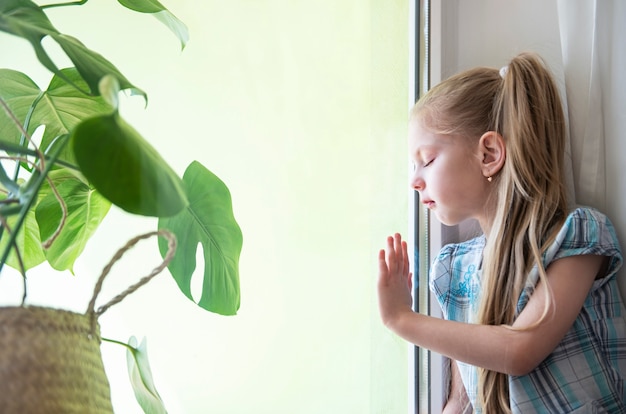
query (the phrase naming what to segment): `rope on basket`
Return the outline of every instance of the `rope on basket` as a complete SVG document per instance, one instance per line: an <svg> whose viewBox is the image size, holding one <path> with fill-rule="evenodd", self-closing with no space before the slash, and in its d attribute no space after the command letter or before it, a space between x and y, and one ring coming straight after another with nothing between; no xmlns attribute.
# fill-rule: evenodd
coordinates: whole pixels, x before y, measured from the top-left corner
<svg viewBox="0 0 626 414"><path fill-rule="evenodd" d="M161 230L150 232L137 236L130 240L121 248L116 253L109 262L103 269L94 288L93 294L88 306L87 313L91 318L92 334L96 332L96 319L112 306L120 302L127 296L134 292L144 285L166 268L174 256L176 249L176 236L168 230L162 229ZM168 250L161 264L155 268L148 274L106 303L95 310L95 302L101 290L104 279L109 273L114 264L131 248L140 241L155 236L162 236L168 240Z"/></svg>

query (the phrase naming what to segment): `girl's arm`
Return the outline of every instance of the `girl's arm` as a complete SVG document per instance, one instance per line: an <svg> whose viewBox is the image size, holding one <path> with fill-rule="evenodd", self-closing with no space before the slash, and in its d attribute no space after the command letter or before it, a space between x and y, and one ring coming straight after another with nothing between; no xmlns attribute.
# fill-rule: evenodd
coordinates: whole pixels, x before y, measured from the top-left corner
<svg viewBox="0 0 626 414"><path fill-rule="evenodd" d="M379 309L383 323L401 337L417 346L429 349L458 361L511 375L524 375L531 371L552 352L572 325L580 311L587 295L606 258L602 256L585 255L568 257L554 261L546 270L548 283L552 294L547 316L538 326L527 329L540 319L544 311L545 299L550 293L542 283L538 284L528 303L512 326L515 330L502 326L471 324L440 319L413 312L411 308L412 300L408 283L409 269L406 243L397 235L388 238L387 252L381 250L379 254L379 274L378 285Z"/></svg>
<svg viewBox="0 0 626 414"><path fill-rule="evenodd" d="M449 360L450 368L450 380L448 398L443 410L441 414L460 414L471 413L472 409L464 386L462 382L456 361Z"/></svg>

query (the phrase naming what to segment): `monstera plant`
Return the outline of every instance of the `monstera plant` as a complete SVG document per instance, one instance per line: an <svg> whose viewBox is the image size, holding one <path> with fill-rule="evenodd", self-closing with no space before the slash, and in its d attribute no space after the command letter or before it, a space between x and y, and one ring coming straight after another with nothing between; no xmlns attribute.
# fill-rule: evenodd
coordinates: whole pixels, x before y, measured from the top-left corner
<svg viewBox="0 0 626 414"><path fill-rule="evenodd" d="M113 63L74 37L58 31L46 12L51 8L76 7L86 4L87 0L62 3L38 4L29 0L0 0L0 30L30 43L39 61L50 73L50 83L42 88L18 68L0 68L0 271L6 265L18 270L25 278L28 270L46 261L53 270L73 272L73 265L113 205L132 214L154 217L158 229L167 229L177 237L177 251L167 267L183 294L193 301L190 287L196 264L196 250L201 243L204 254L202 293L197 305L206 310L225 315L234 315L240 306L238 264L242 243L241 231L233 216L230 192L222 181L197 161L192 161L181 179L149 142L119 114L120 98L147 100L147 93L124 76ZM176 35L184 48L188 38L187 27L156 0L117 0L120 6L140 13L154 16ZM46 50L43 39L57 43L56 53L72 62L72 67L58 68L59 57ZM159 239L159 251L165 256L168 240ZM133 343L127 346L139 356L141 348ZM20 39L15 47L24 47Z"/></svg>

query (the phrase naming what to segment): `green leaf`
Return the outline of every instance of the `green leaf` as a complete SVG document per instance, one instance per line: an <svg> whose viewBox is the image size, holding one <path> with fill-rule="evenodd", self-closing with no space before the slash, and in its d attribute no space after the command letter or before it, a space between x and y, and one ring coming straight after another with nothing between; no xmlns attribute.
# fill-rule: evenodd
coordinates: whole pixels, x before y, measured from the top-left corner
<svg viewBox="0 0 626 414"><path fill-rule="evenodd" d="M49 155L48 162L42 170L34 170L28 180L18 179L19 191L10 197L14 200L19 200L19 213L11 216L15 221L10 223L9 227L12 232L3 240L5 247L10 247L10 249L2 249L2 259L0 259L0 267L8 261L8 257L16 248L23 253L37 257L38 252L41 247L39 243L29 242L28 239L24 242L20 243L20 238L33 232L36 224L29 223L29 220L36 221L32 216L34 212L33 208L39 199L39 191L43 184L51 169L55 164L59 153L64 147L63 142L53 149ZM26 269L31 264L27 264L23 267ZM34 245L36 250L31 249ZM37 237L39 232L37 228ZM26 226L26 230L22 229Z"/></svg>
<svg viewBox="0 0 626 414"><path fill-rule="evenodd" d="M130 90L132 95L140 95L147 99L146 93L142 90L136 87L111 63L101 55L89 49L77 39L68 35L58 34L53 33L51 36L61 47L74 64L82 77L87 82L92 95L99 95L99 90L98 85L100 81L104 76L109 75L115 76L119 83L122 90Z"/></svg>
<svg viewBox="0 0 626 414"><path fill-rule="evenodd" d="M118 0L119 3L125 7L131 10L144 13L156 13L167 9L160 2L156 0Z"/></svg>
<svg viewBox="0 0 626 414"><path fill-rule="evenodd" d="M35 3L29 0L3 0L0 4L0 30L25 38L29 35L33 36L34 40L40 39L41 32L47 32L55 30L53 26L41 8Z"/></svg>
<svg viewBox="0 0 626 414"><path fill-rule="evenodd" d="M189 40L189 34L186 25L175 16L166 10L162 12L156 13L154 15L156 19L160 21L165 25L176 35L179 40L181 44L181 50L184 49Z"/></svg>
<svg viewBox="0 0 626 414"><path fill-rule="evenodd" d="M10 193L15 194L19 192L20 188L19 184L9 177L5 170L3 165L0 162L0 185L3 191L0 193L4 193L2 195Z"/></svg>
<svg viewBox="0 0 626 414"><path fill-rule="evenodd" d="M40 234L34 210L30 209L27 214L24 222L16 238L16 243L20 252L23 262L25 271L29 270L42 263L45 259L44 252L41 243ZM7 259L6 264L16 270L20 270L19 263L13 249ZM5 228L3 235L0 239L0 252L4 251L9 240L9 236ZM14 229L15 222L19 219L17 216L5 217L10 228Z"/></svg>
<svg viewBox="0 0 626 414"><path fill-rule="evenodd" d="M88 241L95 232L109 210L111 203L74 174L66 169L52 171L49 175L61 197L65 200L68 215L59 235L45 253L49 263L55 270L70 270L73 274L73 265L84 249ZM62 214L61 208L57 199L48 186L40 191L42 198L36 209L36 217L39 225L41 240L47 240L58 229Z"/></svg>
<svg viewBox="0 0 626 414"><path fill-rule="evenodd" d="M168 27L177 37L181 43L181 49L184 49L189 39L188 29L185 24L181 21L159 2L156 0L117 0L120 4L129 9L139 12L152 14L160 21Z"/></svg>
<svg viewBox="0 0 626 414"><path fill-rule="evenodd" d="M57 75L53 77L46 91L42 91L27 75L17 71L6 69L0 69L0 96L7 104L9 108L19 120L22 125L32 105L37 99L37 104L29 122L28 129L29 134L33 134L35 130L41 126L45 126L40 148L44 152L48 152L51 144L60 135L67 134L77 125L80 120L99 114L109 114L114 110L103 98L86 95L67 83L64 79L70 79L73 84L86 85L74 67L62 70L64 80ZM0 136L3 140L18 145L20 141L20 132L17 127L4 111L0 111ZM58 158L69 163L75 163L71 150L68 145Z"/></svg>
<svg viewBox="0 0 626 414"><path fill-rule="evenodd" d="M30 42L33 47L38 58L43 65L51 71L56 73L58 69L42 47L41 41L46 35L57 32L54 27L40 7L30 0L3 0L0 4L0 30L23 38Z"/></svg>
<svg viewBox="0 0 626 414"><path fill-rule="evenodd" d="M156 414L165 414L167 413L162 400L155 387L147 355L147 345L145 337L137 348L137 339L133 336L129 340L130 347L127 347L127 366L132 387L137 401L145 413Z"/></svg>
<svg viewBox="0 0 626 414"><path fill-rule="evenodd" d="M80 123L73 131L70 142L77 162L85 176L101 194L114 204L133 214L161 217L175 215L187 205L187 201L181 180L155 149L135 130L120 117L115 111L113 114L93 117Z"/></svg>
<svg viewBox="0 0 626 414"><path fill-rule="evenodd" d="M99 94L98 83L103 76L110 74L116 77L123 89L129 89L135 94L140 94L146 98L146 94L127 80L113 64L96 52L89 49L76 39L70 36L62 34L54 27L42 9L30 0L3 0L0 4L0 30L23 38L30 42L41 64L49 70L86 93ZM88 85L88 90L86 90L65 76L45 50L40 42L48 35L58 43L75 66Z"/></svg>
<svg viewBox="0 0 626 414"><path fill-rule="evenodd" d="M206 310L223 315L235 315L240 306L239 259L243 241L241 230L233 215L231 196L227 187L220 179L198 162L194 161L188 167L183 176L183 180L189 201L189 206L179 214L170 218L160 218L158 225L160 229L168 229L176 235L178 243L177 252L168 268L181 290L189 299L193 300L191 292L191 281L196 265L195 257L198 244L202 245L204 252L204 268L202 293L198 305ZM167 251L167 242L159 238L159 247L163 258Z"/></svg>
<svg viewBox="0 0 626 414"><path fill-rule="evenodd" d="M21 133L19 127L20 126L24 126L25 119L32 105L42 92L38 86L26 75L20 72L8 69L0 69L0 98L4 101L8 108L19 121L19 126L9 116L4 110L0 110L0 138L4 141L14 144L19 144ZM32 121L29 125L28 132L32 134L36 128L41 124L36 121Z"/></svg>
<svg viewBox="0 0 626 414"><path fill-rule="evenodd" d="M110 104L115 111L119 110L119 94L120 90L119 85L116 78L112 76L107 75L100 80L99 87L100 92L103 99Z"/></svg>

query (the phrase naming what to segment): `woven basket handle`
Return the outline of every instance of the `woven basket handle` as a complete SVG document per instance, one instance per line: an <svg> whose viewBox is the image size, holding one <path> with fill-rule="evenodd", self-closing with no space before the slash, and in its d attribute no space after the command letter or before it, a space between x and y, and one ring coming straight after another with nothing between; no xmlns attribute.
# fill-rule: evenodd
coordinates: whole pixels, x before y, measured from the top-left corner
<svg viewBox="0 0 626 414"><path fill-rule="evenodd" d="M144 285L163 270L167 266L174 256L176 248L176 239L173 233L164 229L147 233L137 236L130 240L121 248L117 252L110 261L104 268L95 286L93 294L87 310L87 314L92 316L94 325L97 318L112 306L122 301L125 297L134 292L139 288ZM101 290L103 282L114 264L132 247L140 241L156 235L165 237L168 241L168 250L162 263L151 271L148 275L142 278L136 283L125 290L105 304L95 310L95 302Z"/></svg>

